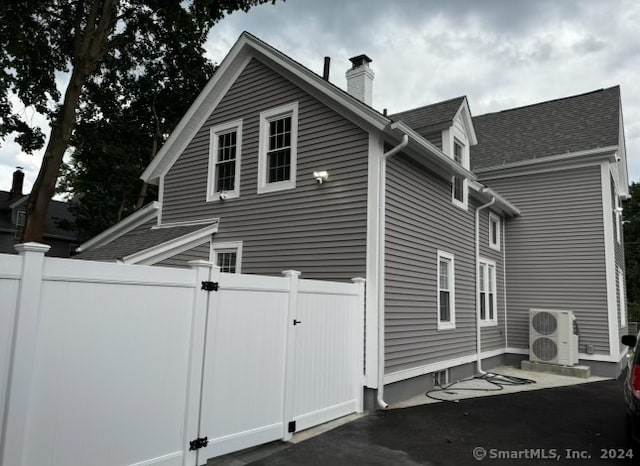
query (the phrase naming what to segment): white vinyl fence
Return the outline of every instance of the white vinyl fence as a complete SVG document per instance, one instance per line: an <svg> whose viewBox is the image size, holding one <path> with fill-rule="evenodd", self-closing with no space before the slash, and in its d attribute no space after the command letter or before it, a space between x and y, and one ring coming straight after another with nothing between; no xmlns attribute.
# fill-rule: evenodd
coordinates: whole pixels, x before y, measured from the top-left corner
<svg viewBox="0 0 640 466"><path fill-rule="evenodd" d="M300 279L297 272L289 271L284 278L219 273L219 269L204 261L192 261L190 269L137 266L43 257L47 247L29 242L19 256L0 255L0 466L131 466L156 465L169 466L205 464L207 458L277 439L289 439L291 429L300 430L362 409L362 361L364 283L333 283ZM217 291L202 291L202 282L217 282ZM191 442L200 437L201 450L189 450Z"/></svg>

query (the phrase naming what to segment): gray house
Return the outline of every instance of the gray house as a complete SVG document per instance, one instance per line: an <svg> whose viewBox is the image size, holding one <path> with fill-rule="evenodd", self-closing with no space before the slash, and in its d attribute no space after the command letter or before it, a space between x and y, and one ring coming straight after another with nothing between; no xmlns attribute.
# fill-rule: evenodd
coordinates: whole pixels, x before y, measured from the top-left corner
<svg viewBox="0 0 640 466"><path fill-rule="evenodd" d="M382 404L409 397L432 386L434 373L444 370L451 381L511 360L526 358L528 347L528 308L538 307L574 310L582 330L580 359L601 374L617 374L622 358L617 336L624 330L624 287L618 201L627 194L626 160L618 88L473 118L466 96L388 116L371 107L373 72L365 55L354 57L347 75L348 93L248 33L242 34L211 80L141 177L159 186L159 200L82 245L78 258L144 264L183 266L191 259L210 259L228 273L277 274L286 269L298 269L307 278L347 281L354 277L367 278L365 381L370 399ZM566 126L556 126L553 120L567 105Z"/></svg>

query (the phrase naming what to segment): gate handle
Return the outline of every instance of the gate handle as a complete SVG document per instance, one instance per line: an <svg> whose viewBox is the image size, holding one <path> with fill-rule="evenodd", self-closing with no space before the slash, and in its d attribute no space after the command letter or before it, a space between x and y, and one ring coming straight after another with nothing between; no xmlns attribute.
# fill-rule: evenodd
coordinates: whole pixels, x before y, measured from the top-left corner
<svg viewBox="0 0 640 466"><path fill-rule="evenodd" d="M294 326L301 323L301 321L295 319L294 318L293 323Z"/></svg>

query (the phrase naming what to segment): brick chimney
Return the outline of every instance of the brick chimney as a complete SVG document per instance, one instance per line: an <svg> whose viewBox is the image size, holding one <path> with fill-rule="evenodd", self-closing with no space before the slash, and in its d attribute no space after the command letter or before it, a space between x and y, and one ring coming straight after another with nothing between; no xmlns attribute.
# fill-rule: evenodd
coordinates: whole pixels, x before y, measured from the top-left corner
<svg viewBox="0 0 640 466"><path fill-rule="evenodd" d="M12 186L9 195L9 199L22 196L23 185L24 179L24 172L22 171L23 167L16 167L16 171L14 171L13 175Z"/></svg>
<svg viewBox="0 0 640 466"><path fill-rule="evenodd" d="M372 105L372 88L373 80L375 75L369 66L369 64L372 60L364 54L350 58L353 67L346 72L347 84L347 91L353 96L370 106Z"/></svg>

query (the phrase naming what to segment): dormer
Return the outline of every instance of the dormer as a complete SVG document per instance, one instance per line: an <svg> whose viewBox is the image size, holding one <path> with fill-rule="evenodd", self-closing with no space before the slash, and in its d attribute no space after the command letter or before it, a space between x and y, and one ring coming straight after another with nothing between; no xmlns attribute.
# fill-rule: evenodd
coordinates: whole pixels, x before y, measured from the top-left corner
<svg viewBox="0 0 640 466"><path fill-rule="evenodd" d="M443 152L465 168L470 170L470 146L477 144L477 139L473 125L471 115L466 97L464 97L451 121L449 126L443 129L441 134L442 140L442 148ZM458 176L452 176L452 201L454 205L466 210L468 207L468 180L462 178Z"/></svg>

